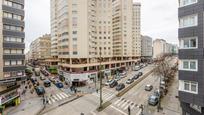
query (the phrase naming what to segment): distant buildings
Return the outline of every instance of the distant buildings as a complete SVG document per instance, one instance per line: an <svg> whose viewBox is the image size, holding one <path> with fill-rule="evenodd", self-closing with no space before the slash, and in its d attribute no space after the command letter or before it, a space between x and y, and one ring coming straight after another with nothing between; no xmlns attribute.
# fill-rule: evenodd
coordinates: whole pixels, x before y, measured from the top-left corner
<svg viewBox="0 0 204 115"><path fill-rule="evenodd" d="M27 55L29 60L31 61L38 60L44 60L51 57L51 38L49 34L47 34L43 35L44 36L38 38L31 43L30 46L30 50Z"/></svg>
<svg viewBox="0 0 204 115"><path fill-rule="evenodd" d="M153 58L157 58L157 57L162 55L163 54L168 53L172 53L177 54L178 52L178 46L174 44L167 43L164 39L157 39L153 41Z"/></svg>
<svg viewBox="0 0 204 115"><path fill-rule="evenodd" d="M141 51L142 57L152 57L153 56L153 52L152 48L153 50L152 46L153 48L152 44L153 46L152 42L152 38L148 36L142 36L141 39L142 43L141 41L142 46L141 44L142 48L141 46Z"/></svg>

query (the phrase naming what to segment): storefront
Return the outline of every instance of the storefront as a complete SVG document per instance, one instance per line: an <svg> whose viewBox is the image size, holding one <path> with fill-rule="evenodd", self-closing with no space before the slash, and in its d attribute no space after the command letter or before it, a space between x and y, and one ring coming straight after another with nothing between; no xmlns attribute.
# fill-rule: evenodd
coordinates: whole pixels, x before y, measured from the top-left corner
<svg viewBox="0 0 204 115"><path fill-rule="evenodd" d="M14 89L14 87L1 92L0 93L0 98L1 102L0 100L1 103L0 103L3 107L4 108L12 106L16 106L20 104L21 102L20 96L18 91L18 87L20 86L16 86Z"/></svg>

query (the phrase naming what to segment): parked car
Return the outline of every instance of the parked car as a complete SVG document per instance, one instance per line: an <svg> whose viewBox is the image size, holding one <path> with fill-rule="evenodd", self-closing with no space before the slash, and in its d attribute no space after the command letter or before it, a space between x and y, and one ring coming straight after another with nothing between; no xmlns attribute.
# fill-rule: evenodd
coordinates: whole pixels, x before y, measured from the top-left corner
<svg viewBox="0 0 204 115"><path fill-rule="evenodd" d="M123 89L124 87L125 89L125 85L122 83L121 83L116 86L116 90L119 91Z"/></svg>
<svg viewBox="0 0 204 115"><path fill-rule="evenodd" d="M157 96L159 99L161 98L162 94L160 90L158 89L156 90L155 90L153 95Z"/></svg>
<svg viewBox="0 0 204 115"><path fill-rule="evenodd" d="M133 77L134 80L138 79L139 77L138 73L137 75L136 73Z"/></svg>
<svg viewBox="0 0 204 115"><path fill-rule="evenodd" d="M116 80L112 80L109 85L110 87L111 88L112 88L118 85L118 82Z"/></svg>
<svg viewBox="0 0 204 115"><path fill-rule="evenodd" d="M35 88L37 95L41 95L45 94L45 90L42 86L38 86Z"/></svg>
<svg viewBox="0 0 204 115"><path fill-rule="evenodd" d="M157 104L159 100L159 98L158 97L154 95L150 95L148 99L148 103L149 105L153 105L153 106L157 105Z"/></svg>
<svg viewBox="0 0 204 115"><path fill-rule="evenodd" d="M56 82L55 85L59 88L63 88L64 86L62 82Z"/></svg>
<svg viewBox="0 0 204 115"><path fill-rule="evenodd" d="M34 85L35 82L37 82L37 78L35 77L31 77L31 81Z"/></svg>
<svg viewBox="0 0 204 115"><path fill-rule="evenodd" d="M55 81L54 77L50 77L49 79L51 82L55 82Z"/></svg>
<svg viewBox="0 0 204 115"><path fill-rule="evenodd" d="M133 71L139 71L141 69L140 66L135 66L134 68L133 66Z"/></svg>
<svg viewBox="0 0 204 115"><path fill-rule="evenodd" d="M145 91L151 91L153 88L153 86L148 84L148 85L145 86Z"/></svg>
<svg viewBox="0 0 204 115"><path fill-rule="evenodd" d="M105 84L107 86L109 86L110 82L111 84L112 79L108 80Z"/></svg>
<svg viewBox="0 0 204 115"><path fill-rule="evenodd" d="M122 79L121 77L114 78L116 79L114 80L118 81Z"/></svg>
<svg viewBox="0 0 204 115"><path fill-rule="evenodd" d="M141 76L144 74L141 72L139 72L138 75Z"/></svg>
<svg viewBox="0 0 204 115"><path fill-rule="evenodd" d="M44 86L46 87L50 87L51 86L51 82L48 80L44 80Z"/></svg>
<svg viewBox="0 0 204 115"><path fill-rule="evenodd" d="M134 79L129 78L126 82L126 84L130 84L134 82Z"/></svg>
<svg viewBox="0 0 204 115"><path fill-rule="evenodd" d="M40 76L41 81L42 80L43 80L47 79L43 76Z"/></svg>

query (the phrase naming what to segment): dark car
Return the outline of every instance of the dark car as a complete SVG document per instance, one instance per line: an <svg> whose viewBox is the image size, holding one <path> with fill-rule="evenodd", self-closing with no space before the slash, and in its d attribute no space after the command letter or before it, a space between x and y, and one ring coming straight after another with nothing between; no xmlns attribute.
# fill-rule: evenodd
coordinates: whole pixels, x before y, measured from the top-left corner
<svg viewBox="0 0 204 115"><path fill-rule="evenodd" d="M62 82L56 82L55 85L59 88L63 88L64 86Z"/></svg>
<svg viewBox="0 0 204 115"><path fill-rule="evenodd" d="M131 79L131 78L127 80L126 83L126 84L130 84L134 82L134 79Z"/></svg>
<svg viewBox="0 0 204 115"><path fill-rule="evenodd" d="M135 80L139 78L139 75L137 74L135 75L134 75L133 79Z"/></svg>
<svg viewBox="0 0 204 115"><path fill-rule="evenodd" d="M43 87L41 86L39 86L35 88L37 95L41 95L45 94L45 91Z"/></svg>
<svg viewBox="0 0 204 115"><path fill-rule="evenodd" d="M119 91L123 89L124 87L125 89L125 85L122 83L121 83L116 86L116 90Z"/></svg>
<svg viewBox="0 0 204 115"><path fill-rule="evenodd" d="M145 91L151 91L153 88L153 86L151 85L146 85L145 87Z"/></svg>
<svg viewBox="0 0 204 115"><path fill-rule="evenodd" d="M148 103L149 105L153 105L153 106L157 105L157 104L159 100L159 98L158 97L154 95L150 95L149 100L148 98Z"/></svg>
<svg viewBox="0 0 204 115"><path fill-rule="evenodd" d="M118 82L116 80L112 80L109 85L110 87L111 88L112 88L118 85Z"/></svg>
<svg viewBox="0 0 204 115"><path fill-rule="evenodd" d="M46 87L50 87L51 86L51 82L48 80L44 80L44 86Z"/></svg>
<svg viewBox="0 0 204 115"><path fill-rule="evenodd" d="M141 76L144 74L141 72L139 72L138 75Z"/></svg>

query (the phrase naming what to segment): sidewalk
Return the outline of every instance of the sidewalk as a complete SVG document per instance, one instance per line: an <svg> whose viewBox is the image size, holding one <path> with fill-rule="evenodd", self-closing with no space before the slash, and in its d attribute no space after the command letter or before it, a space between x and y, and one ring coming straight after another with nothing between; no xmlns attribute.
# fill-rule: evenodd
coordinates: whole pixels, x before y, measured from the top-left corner
<svg viewBox="0 0 204 115"><path fill-rule="evenodd" d="M173 82L169 88L169 91L166 96L162 99L161 103L161 107L164 109L159 112L155 111L153 115L181 115L181 111L179 99L174 96L178 96L178 74L176 74L176 76Z"/></svg>

